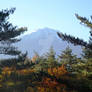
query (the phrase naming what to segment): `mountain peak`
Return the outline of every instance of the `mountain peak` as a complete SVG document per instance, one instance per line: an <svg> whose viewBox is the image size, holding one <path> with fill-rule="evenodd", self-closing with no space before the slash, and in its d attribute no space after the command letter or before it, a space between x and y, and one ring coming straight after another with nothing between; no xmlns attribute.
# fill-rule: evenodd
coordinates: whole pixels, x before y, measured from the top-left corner
<svg viewBox="0 0 92 92"><path fill-rule="evenodd" d="M37 31L27 35L25 35L22 39L17 45L21 51L22 50L24 52L28 51L26 52L28 52L28 56L31 57L34 55L34 51L38 53L39 55L43 55L43 54L48 52L51 46L53 46L54 49L57 55L60 55L58 54L62 52L61 51L65 50L68 45L73 51L73 53L78 55L79 56L81 52L81 47L77 46L73 46L75 45L69 43L65 41L64 41L58 37L57 32L59 30L56 30L49 28L46 27L46 28L35 30Z"/></svg>
<svg viewBox="0 0 92 92"><path fill-rule="evenodd" d="M40 33L41 32L45 34L46 33L50 33L48 34L55 33L58 31L51 28L46 27L41 29L39 29L35 31Z"/></svg>

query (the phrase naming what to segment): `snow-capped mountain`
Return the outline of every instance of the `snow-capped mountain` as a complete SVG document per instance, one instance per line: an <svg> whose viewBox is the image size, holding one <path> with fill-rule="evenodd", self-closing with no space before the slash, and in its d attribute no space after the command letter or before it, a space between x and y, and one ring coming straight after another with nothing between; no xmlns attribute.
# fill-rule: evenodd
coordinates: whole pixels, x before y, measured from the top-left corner
<svg viewBox="0 0 92 92"><path fill-rule="evenodd" d="M47 28L43 28L45 29L39 29L35 32L29 34L22 37L22 40L16 44L18 48L24 52L28 51L26 52L28 52L28 56L31 57L35 54L33 53L36 52L40 55L44 55L43 54L48 52L51 46L53 46L54 49L56 53L56 55L59 55L61 52L62 51L68 46L73 50L73 53L79 56L80 56L81 51L82 51L80 46L75 46L72 44L65 41L64 41L58 37L57 32L58 31L53 29Z"/></svg>

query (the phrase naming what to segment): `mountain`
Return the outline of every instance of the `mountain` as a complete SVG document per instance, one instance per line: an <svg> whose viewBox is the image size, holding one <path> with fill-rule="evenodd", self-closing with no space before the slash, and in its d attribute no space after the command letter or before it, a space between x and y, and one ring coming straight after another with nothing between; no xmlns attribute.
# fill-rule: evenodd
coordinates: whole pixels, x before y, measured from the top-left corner
<svg viewBox="0 0 92 92"><path fill-rule="evenodd" d="M18 48L24 52L28 51L26 52L28 52L28 56L31 57L35 54L33 53L36 52L40 55L42 55L48 52L51 46L53 46L54 49L56 53L56 55L58 55L62 52L61 51L65 50L65 49L68 45L73 51L73 53L79 56L81 55L79 54L83 51L82 50L80 46L75 46L72 44L65 41L64 41L58 37L57 32L58 31L53 29L47 28L43 28L45 29L40 29L36 30L36 32L31 33L22 37L22 40L16 44Z"/></svg>

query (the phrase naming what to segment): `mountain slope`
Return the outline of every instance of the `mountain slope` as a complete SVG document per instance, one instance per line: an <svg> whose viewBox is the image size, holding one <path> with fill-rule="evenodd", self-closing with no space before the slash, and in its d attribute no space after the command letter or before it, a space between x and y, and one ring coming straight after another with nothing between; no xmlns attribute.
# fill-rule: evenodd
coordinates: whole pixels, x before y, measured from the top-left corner
<svg viewBox="0 0 92 92"><path fill-rule="evenodd" d="M26 52L28 52L28 56L31 57L35 54L33 53L36 52L40 55L42 55L47 52L49 51L47 50L49 50L52 45L57 55L61 53L62 49L63 51L68 45L71 49L72 48L74 54L77 54L79 57L81 52L81 47L79 46L74 46L73 44L69 43L65 42L67 41L61 41L63 40L59 38L57 34L57 30L54 30L49 28L45 28L43 29L38 29L37 31L27 35L23 36L21 41L17 43L17 45L21 51L22 50L24 52L28 51Z"/></svg>

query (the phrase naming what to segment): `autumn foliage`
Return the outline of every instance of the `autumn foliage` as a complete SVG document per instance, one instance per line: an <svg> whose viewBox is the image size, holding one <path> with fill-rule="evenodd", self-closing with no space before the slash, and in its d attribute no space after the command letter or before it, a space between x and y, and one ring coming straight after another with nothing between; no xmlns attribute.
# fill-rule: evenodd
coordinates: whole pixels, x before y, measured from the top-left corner
<svg viewBox="0 0 92 92"><path fill-rule="evenodd" d="M16 73L23 75L27 75L35 71L33 70L35 69L20 69L22 70L17 70Z"/></svg>
<svg viewBox="0 0 92 92"><path fill-rule="evenodd" d="M58 83L56 79L52 79L47 77L45 77L42 79L42 83L41 81L39 88L38 86L38 91L41 92L66 92L65 89L66 89L66 85L62 83ZM66 70L64 65L59 66L61 67L48 68L48 74L52 75L50 76L56 76L54 77L59 78L64 75L68 73L67 70Z"/></svg>
<svg viewBox="0 0 92 92"><path fill-rule="evenodd" d="M39 88L38 86L38 91L41 92L49 92L47 91L54 92L66 92L64 90L66 87L66 85L58 83L55 79L47 78L43 78L42 83L41 81Z"/></svg>
<svg viewBox="0 0 92 92"><path fill-rule="evenodd" d="M64 65L59 66L61 67L50 68L48 69L48 73L51 75L57 77L55 78L59 78L63 75L64 75L68 73Z"/></svg>

